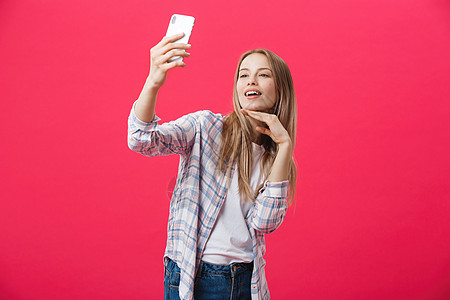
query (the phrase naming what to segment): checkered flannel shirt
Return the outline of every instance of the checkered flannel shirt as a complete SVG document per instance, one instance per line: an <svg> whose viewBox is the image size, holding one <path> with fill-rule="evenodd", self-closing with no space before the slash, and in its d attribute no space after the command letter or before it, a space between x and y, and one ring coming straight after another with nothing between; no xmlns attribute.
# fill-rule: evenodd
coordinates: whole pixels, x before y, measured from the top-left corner
<svg viewBox="0 0 450 300"><path fill-rule="evenodd" d="M180 299L193 299L194 283L196 272L202 257L203 250L226 197L229 182L228 178L222 175L218 175L217 168L219 157L219 148L224 117L220 114L215 114L209 111L201 111L186 115L174 121L158 125L159 118L155 116L152 122L144 122L138 119L135 113L133 105L128 122L128 144L130 149L146 156L152 156L176 154L180 156L178 176L170 204L167 244L164 257L164 264L171 258L181 268L179 291ZM253 246L254 268L251 283L252 300L270 298L264 270L265 262L263 256L265 252L265 243L264 234L274 231L283 222L287 208L287 201L289 181L273 182L265 181L264 185L245 219L252 238ZM234 167L229 177L233 177Z"/></svg>

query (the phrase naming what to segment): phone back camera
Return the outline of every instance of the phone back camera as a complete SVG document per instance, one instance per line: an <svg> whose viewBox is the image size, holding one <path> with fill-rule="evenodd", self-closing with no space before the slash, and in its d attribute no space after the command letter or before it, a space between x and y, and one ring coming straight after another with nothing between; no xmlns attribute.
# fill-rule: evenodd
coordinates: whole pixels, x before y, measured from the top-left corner
<svg viewBox="0 0 450 300"><path fill-rule="evenodd" d="M171 22L173 24L175 24L176 20L176 16L173 16Z"/></svg>

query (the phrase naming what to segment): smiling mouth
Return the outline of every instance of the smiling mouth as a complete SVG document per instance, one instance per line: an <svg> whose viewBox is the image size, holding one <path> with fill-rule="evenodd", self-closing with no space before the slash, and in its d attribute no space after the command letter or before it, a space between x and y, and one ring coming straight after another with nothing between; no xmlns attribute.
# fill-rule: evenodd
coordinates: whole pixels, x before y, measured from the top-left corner
<svg viewBox="0 0 450 300"><path fill-rule="evenodd" d="M260 96L261 94L260 92L256 91L249 91L245 93L246 98L247 97L256 96Z"/></svg>

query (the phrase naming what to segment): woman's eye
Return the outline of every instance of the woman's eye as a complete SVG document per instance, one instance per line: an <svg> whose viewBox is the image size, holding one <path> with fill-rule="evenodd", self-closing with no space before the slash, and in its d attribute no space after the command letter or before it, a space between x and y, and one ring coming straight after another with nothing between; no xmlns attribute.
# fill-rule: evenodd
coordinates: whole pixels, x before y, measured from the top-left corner
<svg viewBox="0 0 450 300"><path fill-rule="evenodd" d="M249 76L246 74L242 74L239 76L239 78L243 78Z"/></svg>
<svg viewBox="0 0 450 300"><path fill-rule="evenodd" d="M260 76L265 77L270 77L268 74L262 73L261 72Z"/></svg>

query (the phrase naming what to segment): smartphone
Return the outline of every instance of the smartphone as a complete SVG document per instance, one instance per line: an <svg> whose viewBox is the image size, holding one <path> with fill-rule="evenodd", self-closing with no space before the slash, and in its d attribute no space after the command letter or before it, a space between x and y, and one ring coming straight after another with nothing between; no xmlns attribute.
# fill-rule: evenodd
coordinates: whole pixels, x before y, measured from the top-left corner
<svg viewBox="0 0 450 300"><path fill-rule="evenodd" d="M166 36L168 36L183 32L185 35L180 39L175 42L187 43L187 44L189 40L194 24L195 18L191 16L182 15L178 14L172 14L167 31ZM178 60L182 61L184 59L180 56L176 56L169 59L168 62L170 62Z"/></svg>

